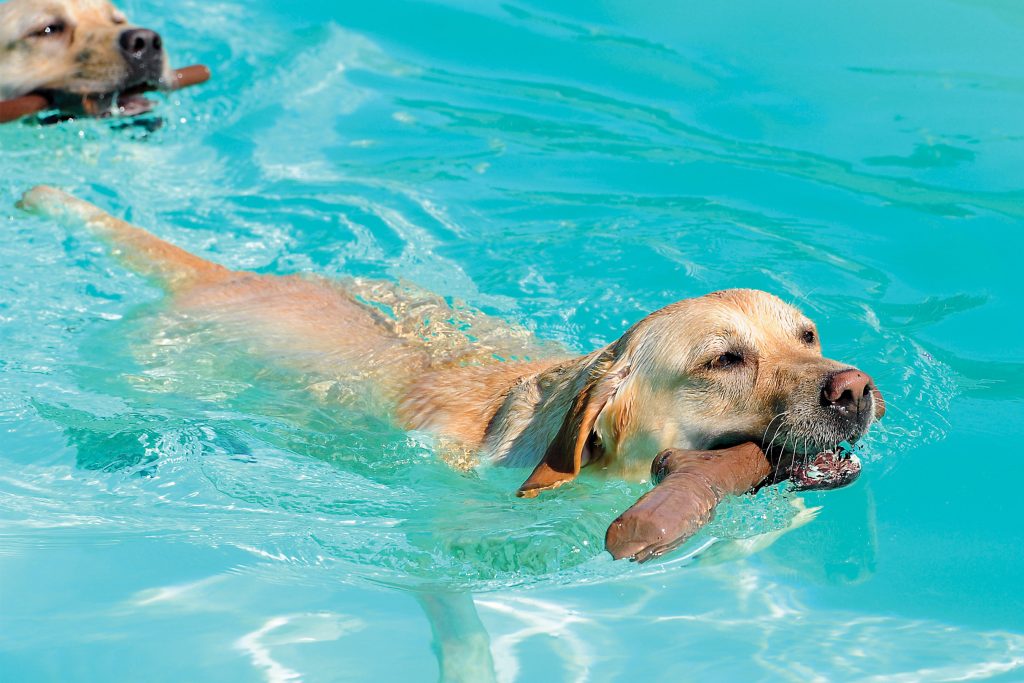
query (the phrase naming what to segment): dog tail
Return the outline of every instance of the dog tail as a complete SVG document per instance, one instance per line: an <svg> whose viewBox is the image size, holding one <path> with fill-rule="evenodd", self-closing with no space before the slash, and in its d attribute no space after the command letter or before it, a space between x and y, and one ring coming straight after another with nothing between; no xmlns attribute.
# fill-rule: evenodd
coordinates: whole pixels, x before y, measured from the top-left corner
<svg viewBox="0 0 1024 683"><path fill-rule="evenodd" d="M195 284L221 279L233 273L229 269L201 258L157 237L145 230L113 216L94 205L55 188L44 186L38 186L25 193L18 203L19 208L66 223L81 223L108 244L112 253L128 267L171 291L183 289Z"/></svg>

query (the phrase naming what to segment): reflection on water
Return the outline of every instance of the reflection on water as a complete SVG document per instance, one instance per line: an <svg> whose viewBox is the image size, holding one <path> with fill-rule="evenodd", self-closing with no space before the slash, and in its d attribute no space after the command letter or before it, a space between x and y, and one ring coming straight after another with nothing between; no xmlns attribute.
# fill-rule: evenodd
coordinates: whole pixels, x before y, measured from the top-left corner
<svg viewBox="0 0 1024 683"><path fill-rule="evenodd" d="M715 675L799 681L863 680L870 681L979 680L1024 669L1024 636L1007 632L967 628L937 621L874 615L809 606L801 599L800 592L774 581L750 563L738 563L667 585L634 586L621 591L613 602L599 596L600 586L549 595L546 591L489 594L475 599L478 621L466 596L440 595L430 598L435 632L421 634L414 646L426 652L428 642L451 636L470 654L473 638L489 639L489 655L476 661L465 655L457 660L464 680L511 682L532 675L567 681L612 681L631 676L653 679L692 676L695 662L712 653L719 655ZM360 654L345 642L357 634L370 636L386 627L367 619L330 612L280 614L260 609L258 592L267 588L247 576L217 575L188 584L143 589L102 620L106 623L139 619L181 619L203 613L249 657L250 666L265 673L269 680L291 680L286 676L303 677L300 649L331 641L333 661L340 667L359 666ZM215 617L255 608L254 629L239 635L239 625ZM636 660L620 646L625 634L645 655Z"/></svg>
<svg viewBox="0 0 1024 683"><path fill-rule="evenodd" d="M247 654L254 668L262 671L268 683L282 683L286 681L301 680L301 673L288 668L273 657L273 648L296 644L337 641L352 632L362 629L365 625L361 620L328 613L280 615L269 619L257 629L239 638L234 646Z"/></svg>

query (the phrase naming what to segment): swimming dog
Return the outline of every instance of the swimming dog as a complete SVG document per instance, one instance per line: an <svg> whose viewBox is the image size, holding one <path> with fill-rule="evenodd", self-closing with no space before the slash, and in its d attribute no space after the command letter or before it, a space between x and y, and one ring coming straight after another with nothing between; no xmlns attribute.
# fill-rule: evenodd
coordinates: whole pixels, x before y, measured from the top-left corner
<svg viewBox="0 0 1024 683"><path fill-rule="evenodd" d="M299 366L304 373L331 379L359 377L369 381L390 403L397 421L408 428L431 431L485 461L534 469L518 492L528 498L571 481L584 468L609 476L640 480L648 475L653 457L667 448L718 449L753 441L778 459L806 459L858 440L886 410L882 395L866 372L823 356L817 328L807 316L769 293L746 289L725 290L673 303L641 319L611 344L579 356L544 349L523 335L508 337L529 360L500 361L516 354L516 349L497 348L463 334L438 343L404 320L397 286L354 281L347 286L318 277L265 275L231 270L181 249L90 204L53 188L37 187L24 195L23 208L83 223L128 266L165 288L173 306L194 319L207 321L279 364ZM489 318L482 328L508 325ZM371 301L381 297L392 299L377 307Z"/></svg>

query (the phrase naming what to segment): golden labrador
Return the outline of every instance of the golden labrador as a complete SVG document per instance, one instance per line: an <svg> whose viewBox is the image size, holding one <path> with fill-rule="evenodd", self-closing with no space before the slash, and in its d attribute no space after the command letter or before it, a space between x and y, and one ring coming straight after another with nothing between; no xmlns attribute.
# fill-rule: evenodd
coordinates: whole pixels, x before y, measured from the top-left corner
<svg viewBox="0 0 1024 683"><path fill-rule="evenodd" d="M172 74L160 35L153 31L130 24L125 15L106 0L8 0L0 4L0 101L35 92L44 92L57 101L62 97L84 103L88 113L97 115L116 104L124 114L142 113L151 106L145 98L122 94L115 103L113 95L141 87L171 87Z"/></svg>
<svg viewBox="0 0 1024 683"><path fill-rule="evenodd" d="M25 194L21 206L41 213L83 222L130 267L164 286L177 309L218 325L234 337L245 339L272 359L323 378L366 378L391 404L400 422L409 428L429 430L476 454L481 460L535 469L518 492L529 497L573 479L585 467L616 477L645 478L655 456L666 448L717 449L751 441L794 458L814 454L860 438L884 411L884 402L869 376L851 366L823 357L815 324L799 311L772 295L756 290L726 290L674 303L643 318L612 344L582 356L560 357L541 348L539 360L503 362L494 358L495 350L507 357L517 350L493 347L462 337L430 335L409 327L398 286L354 281L349 287L314 277L262 275L228 269L187 252L58 190L41 186ZM539 353L533 341L513 334L527 354ZM493 318L480 322L484 337Z"/></svg>

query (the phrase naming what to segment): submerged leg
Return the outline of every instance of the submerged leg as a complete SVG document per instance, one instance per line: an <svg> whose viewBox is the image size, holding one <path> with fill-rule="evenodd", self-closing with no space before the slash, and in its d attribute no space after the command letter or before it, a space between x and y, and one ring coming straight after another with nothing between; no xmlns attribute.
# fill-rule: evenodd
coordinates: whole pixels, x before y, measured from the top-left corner
<svg viewBox="0 0 1024 683"><path fill-rule="evenodd" d="M479 618L472 595L467 593L420 593L418 599L429 620L434 638L433 644L439 667L439 680L443 683L488 683L496 680L493 661L490 649L490 638Z"/></svg>

